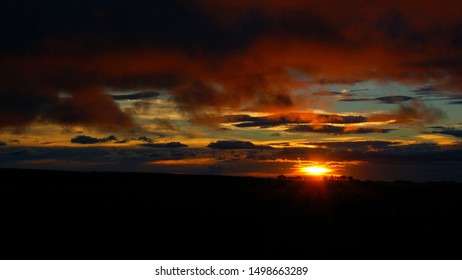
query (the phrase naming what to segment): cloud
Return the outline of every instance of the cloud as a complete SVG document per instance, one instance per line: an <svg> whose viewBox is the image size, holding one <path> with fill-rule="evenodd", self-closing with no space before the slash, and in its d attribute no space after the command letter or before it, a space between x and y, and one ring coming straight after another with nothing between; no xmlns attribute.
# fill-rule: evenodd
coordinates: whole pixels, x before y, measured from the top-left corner
<svg viewBox="0 0 462 280"><path fill-rule="evenodd" d="M157 92L152 91L149 91L145 92L139 92L130 94L122 95L111 95L113 99L119 101L134 100L138 100L154 98L158 97L160 94Z"/></svg>
<svg viewBox="0 0 462 280"><path fill-rule="evenodd" d="M376 98L374 99L382 103L389 104L394 104L403 102L415 99L413 97L405 96L385 96L383 97Z"/></svg>
<svg viewBox="0 0 462 280"><path fill-rule="evenodd" d="M292 160L303 159L307 160L314 159L323 159L323 161L358 161L384 164L388 163L393 165L420 162L461 162L462 148L460 145L441 146L433 143L419 143L415 144L391 143L386 143L370 141L348 142L344 143L335 143L329 144L329 142L321 143L312 143L316 148L287 147L280 149L276 149L271 157L273 160L280 159L285 159Z"/></svg>
<svg viewBox="0 0 462 280"><path fill-rule="evenodd" d="M418 94L424 95L428 95L437 94L437 93L442 91L433 86L427 85L428 86L423 86L413 90L412 91Z"/></svg>
<svg viewBox="0 0 462 280"><path fill-rule="evenodd" d="M373 99L367 98L343 98L338 100L340 102L359 102L366 101L370 101Z"/></svg>
<svg viewBox="0 0 462 280"><path fill-rule="evenodd" d="M142 141L148 143L152 143L153 141L153 139L145 136L140 136L142 137L138 137L137 140Z"/></svg>
<svg viewBox="0 0 462 280"><path fill-rule="evenodd" d="M156 129L160 130L169 131L174 131L178 130L170 119L164 118L154 118L153 121L156 126Z"/></svg>
<svg viewBox="0 0 462 280"><path fill-rule="evenodd" d="M92 144L103 143L112 142L117 143L117 138L113 135L111 135L105 138L97 138L89 136L84 135L80 135L75 137L70 140L71 143L82 144Z"/></svg>
<svg viewBox="0 0 462 280"><path fill-rule="evenodd" d="M393 129L372 128L353 126L346 126L344 127L340 126L326 125L296 125L288 128L284 131L295 133L304 133L309 132L314 133L337 134L337 135L344 134L357 134L378 133L387 133Z"/></svg>
<svg viewBox="0 0 462 280"><path fill-rule="evenodd" d="M445 118L444 112L440 109L427 105L422 101L415 99L409 102L400 104L396 110L391 110L390 113L378 114L374 114L369 117L368 120L373 122L374 121L380 122L381 121L389 121L393 120L397 124L415 124L419 125L430 124Z"/></svg>
<svg viewBox="0 0 462 280"><path fill-rule="evenodd" d="M213 149L272 149L272 147L271 146L263 145L256 145L249 141L226 140L225 140L219 140L221 141L212 142L208 145L206 146Z"/></svg>
<svg viewBox="0 0 462 280"><path fill-rule="evenodd" d="M435 133L442 134L451 135L458 138L462 137L462 130L458 129L443 129L438 131L434 131L431 133Z"/></svg>
<svg viewBox="0 0 462 280"><path fill-rule="evenodd" d="M102 90L94 89L84 89L74 90L72 97L61 98L58 91L53 92L47 90L40 85L29 84L24 86L20 84L23 80L21 78L16 85L0 86L0 121L0 127L18 127L25 126L35 121L52 122L67 125L74 125L79 124L89 126L98 126L112 128L124 128L131 127L133 124L130 118L124 113L120 109L109 96L106 95Z"/></svg>
<svg viewBox="0 0 462 280"><path fill-rule="evenodd" d="M152 148L181 148L188 147L187 145L179 142L169 142L167 143L152 143L140 144L140 146Z"/></svg>
<svg viewBox="0 0 462 280"><path fill-rule="evenodd" d="M325 154L327 151L323 149L313 149L309 148L293 147L285 147L280 149L274 150L277 152L273 155L272 155L271 159L275 160L280 159L287 159L291 160L306 159L308 156L313 154L313 151L318 152Z"/></svg>
<svg viewBox="0 0 462 280"><path fill-rule="evenodd" d="M288 147L292 145L292 143L288 142L273 142L275 143L270 143L267 145L274 146Z"/></svg>
<svg viewBox="0 0 462 280"><path fill-rule="evenodd" d="M8 145L4 142L0 141L0 146L5 146Z"/></svg>
<svg viewBox="0 0 462 280"><path fill-rule="evenodd" d="M415 99L414 98L409 96L403 96L397 95L399 96L387 96L369 99L370 98L346 98L340 99L337 101L345 102L349 102L368 101L375 101L386 104L396 104L411 100Z"/></svg>
<svg viewBox="0 0 462 280"><path fill-rule="evenodd" d="M146 115L150 113L153 104L148 101L142 100L138 101L134 101L132 105L124 107L124 113L128 114L129 116L134 117Z"/></svg>
<svg viewBox="0 0 462 280"><path fill-rule="evenodd" d="M454 101L449 103L450 104L457 105L461 105L462 104L462 100L458 101Z"/></svg>
<svg viewBox="0 0 462 280"><path fill-rule="evenodd" d="M333 134L354 134L377 133L387 133L393 129L374 128L370 128L354 125L369 122L391 122L397 124L410 124L419 125L430 124L445 118L444 112L437 108L425 104L423 101L409 97L403 96L389 96L376 99L391 104L395 102L399 104L398 108L385 113L375 113L367 117L358 115L321 114L304 112L299 112L276 114L255 117L246 114L205 117L196 118L192 121L199 124L209 124L216 125L220 123L232 123L235 127L246 128L254 127L265 128L269 128L279 126L288 126L287 132L313 132ZM330 124L347 125L345 126L335 126Z"/></svg>
<svg viewBox="0 0 462 280"><path fill-rule="evenodd" d="M235 127L256 127L265 128L289 124L308 123L329 123L342 124L361 123L367 121L367 118L360 116L345 116L333 114L302 113L293 112L294 113L275 114L258 117L254 117L247 115L229 115L218 117L208 117L196 119L195 122L200 124L221 123L235 123Z"/></svg>
<svg viewBox="0 0 462 280"><path fill-rule="evenodd" d="M383 141L376 140L374 141L342 141L320 142L308 142L303 144L311 146L319 146L334 149L344 149L365 150L370 147L377 149L384 149L394 145L399 144L399 142Z"/></svg>
<svg viewBox="0 0 462 280"><path fill-rule="evenodd" d="M269 92L266 94L262 93L256 96L255 102L250 106L243 108L244 111L255 111L259 112L284 111L294 109L296 101L293 96L286 92ZM304 98L298 98L301 103L305 103Z"/></svg>
<svg viewBox="0 0 462 280"><path fill-rule="evenodd" d="M0 40L0 127L17 127L39 122L127 129L136 125L128 114L121 110L108 91L141 91L145 89L166 90L182 113L190 119L229 109L251 108L256 111L278 113L305 109L318 104L301 94L294 94L297 90L333 84L353 84L366 80L393 81L412 84L426 84L434 82L448 89L462 89L462 2L446 1L437 4L428 0L419 1L419 5L412 5L404 1L350 1L348 5L343 1L255 1L218 1L200 0L193 3L178 1L145 1L141 3L125 0L104 4L86 0L71 5L55 0L23 6L17 1L10 1L3 6L0 15L4 27L8 26ZM133 95L119 98L143 98L147 95ZM300 72L299 78L289 74L294 71ZM342 11L342 17L331 11Z"/></svg>

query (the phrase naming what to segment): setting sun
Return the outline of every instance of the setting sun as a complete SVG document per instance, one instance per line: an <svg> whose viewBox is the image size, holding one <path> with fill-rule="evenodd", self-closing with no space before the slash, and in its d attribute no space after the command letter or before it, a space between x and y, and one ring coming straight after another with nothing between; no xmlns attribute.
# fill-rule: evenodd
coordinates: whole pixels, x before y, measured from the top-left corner
<svg viewBox="0 0 462 280"><path fill-rule="evenodd" d="M303 166L302 171L310 175L316 176L320 176L325 174L326 173L331 172L332 170L328 168L320 166L310 166L308 167L304 167Z"/></svg>

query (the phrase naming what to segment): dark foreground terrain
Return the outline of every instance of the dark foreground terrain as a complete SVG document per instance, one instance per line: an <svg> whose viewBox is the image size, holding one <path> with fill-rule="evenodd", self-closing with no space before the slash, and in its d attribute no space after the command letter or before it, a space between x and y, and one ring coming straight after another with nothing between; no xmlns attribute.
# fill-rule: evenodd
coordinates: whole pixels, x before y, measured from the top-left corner
<svg viewBox="0 0 462 280"><path fill-rule="evenodd" d="M0 170L2 181L0 189L1 231L0 258L6 259L278 259L460 259L462 252L462 185L453 183L430 183L420 184L405 182L386 183L380 182L341 181L311 182L235 177L120 173L90 173L20 170ZM38 187L40 181L46 187ZM36 183L26 183L29 179Z"/></svg>

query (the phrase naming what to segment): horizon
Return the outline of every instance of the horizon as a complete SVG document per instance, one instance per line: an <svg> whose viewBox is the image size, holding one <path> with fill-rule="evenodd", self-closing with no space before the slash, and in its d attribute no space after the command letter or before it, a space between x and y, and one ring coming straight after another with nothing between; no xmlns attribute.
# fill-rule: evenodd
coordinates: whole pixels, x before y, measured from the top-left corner
<svg viewBox="0 0 462 280"><path fill-rule="evenodd" d="M360 180L395 181L462 181L462 2L449 0L437 2L380 1L372 3L336 1L249 1L243 3L232 1L118 1L110 3L84 0L74 4L53 0L28 6L9 1L0 12L3 25L7 27L0 43L0 168L193 174L268 177L285 176L350 176Z"/></svg>

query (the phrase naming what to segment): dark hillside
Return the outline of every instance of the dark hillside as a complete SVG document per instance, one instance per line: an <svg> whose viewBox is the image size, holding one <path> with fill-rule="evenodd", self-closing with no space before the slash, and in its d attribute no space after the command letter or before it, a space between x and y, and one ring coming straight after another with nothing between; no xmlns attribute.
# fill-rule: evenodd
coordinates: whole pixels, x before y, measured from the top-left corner
<svg viewBox="0 0 462 280"><path fill-rule="evenodd" d="M462 185L448 182L435 183L336 181L292 181L239 177L156 174L138 173L90 173L26 170L0 170L2 181L0 189L0 209L2 213L2 239L1 258L6 259L257 259L443 259L460 258L462 229L459 224L462 219Z"/></svg>

